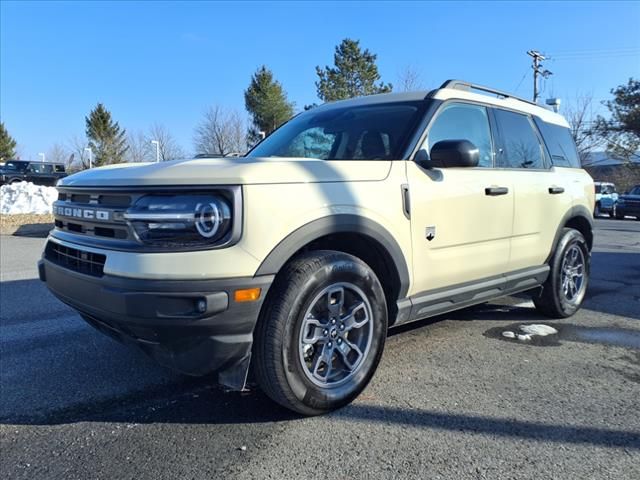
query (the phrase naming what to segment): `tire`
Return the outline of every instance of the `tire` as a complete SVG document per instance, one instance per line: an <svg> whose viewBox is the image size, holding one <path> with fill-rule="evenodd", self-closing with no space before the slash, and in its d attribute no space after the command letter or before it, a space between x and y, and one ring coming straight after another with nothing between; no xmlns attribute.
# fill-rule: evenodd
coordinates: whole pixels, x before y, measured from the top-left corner
<svg viewBox="0 0 640 480"><path fill-rule="evenodd" d="M254 341L254 365L256 378L263 391L274 401L293 411L306 415L323 414L348 404L364 389L374 374L383 352L388 326L387 309L384 291L374 272L361 260L345 253L325 250L306 253L292 260L276 277L257 325ZM355 313L350 316L345 314L348 309Z"/></svg>
<svg viewBox="0 0 640 480"><path fill-rule="evenodd" d="M579 309L584 297L588 284L590 269L590 253L586 242L583 236L579 231L569 228L564 228L560 239L551 260L549 277L543 285L540 293L532 298L539 313L552 318L566 318L571 316ZM570 277L565 289L562 283Z"/></svg>
<svg viewBox="0 0 640 480"><path fill-rule="evenodd" d="M595 206L594 213L594 217L598 217L602 214L601 213L600 203L596 203Z"/></svg>
<svg viewBox="0 0 640 480"><path fill-rule="evenodd" d="M617 206L615 206L614 211L614 215L616 219L623 220L624 218L624 212L620 212L620 211Z"/></svg>

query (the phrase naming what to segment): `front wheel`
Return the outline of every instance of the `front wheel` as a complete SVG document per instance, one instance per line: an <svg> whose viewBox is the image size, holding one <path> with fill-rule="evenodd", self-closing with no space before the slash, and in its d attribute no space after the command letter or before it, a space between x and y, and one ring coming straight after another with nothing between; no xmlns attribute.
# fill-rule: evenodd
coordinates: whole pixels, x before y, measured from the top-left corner
<svg viewBox="0 0 640 480"><path fill-rule="evenodd" d="M388 325L386 301L381 284L372 270L358 258L341 252L331 251L318 251L305 254L293 260L277 276L256 329L254 348L254 364L258 382L268 396L285 407L306 415L317 415L336 409L352 401L366 386L375 372L384 348Z"/></svg>
<svg viewBox="0 0 640 480"><path fill-rule="evenodd" d="M590 270L590 253L586 242L582 234L575 229L565 228L559 241L551 260L549 277L543 285L540 293L533 298L536 309L544 315L553 318L565 318L574 314L579 308L584 298L587 288Z"/></svg>

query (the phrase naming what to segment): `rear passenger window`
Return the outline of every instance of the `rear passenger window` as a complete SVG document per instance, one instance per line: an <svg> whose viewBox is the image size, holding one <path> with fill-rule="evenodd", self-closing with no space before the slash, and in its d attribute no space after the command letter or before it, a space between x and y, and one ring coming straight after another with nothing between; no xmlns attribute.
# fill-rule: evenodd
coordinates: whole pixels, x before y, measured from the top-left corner
<svg viewBox="0 0 640 480"><path fill-rule="evenodd" d="M501 168L524 168L541 169L545 168L543 153L538 137L528 116L509 111L496 109L495 112L496 119L500 133L501 143L497 156L497 166Z"/></svg>
<svg viewBox="0 0 640 480"><path fill-rule="evenodd" d="M573 138L569 129L561 126L545 122L538 118L535 118L535 122L541 132L552 159L553 165L561 167L581 168L581 164Z"/></svg>
<svg viewBox="0 0 640 480"><path fill-rule="evenodd" d="M453 103L444 107L438 115L430 128L427 141L429 154L433 146L440 141L447 140L467 140L474 144L479 150L479 167L492 167L492 143L487 111L485 107L469 104Z"/></svg>

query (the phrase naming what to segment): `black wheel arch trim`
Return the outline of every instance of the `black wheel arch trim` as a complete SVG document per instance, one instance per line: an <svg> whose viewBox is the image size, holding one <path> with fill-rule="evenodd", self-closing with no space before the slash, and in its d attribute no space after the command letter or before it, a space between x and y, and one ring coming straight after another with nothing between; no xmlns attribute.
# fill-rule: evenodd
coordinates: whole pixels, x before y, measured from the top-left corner
<svg viewBox="0 0 640 480"><path fill-rule="evenodd" d="M561 238L563 229L566 228L568 223L575 218L580 218L588 223L591 232L593 232L594 226L593 214L583 205L577 205L568 210L560 222L555 235L551 250L545 262L548 265ZM586 238L588 245L590 251L593 246L593 233L591 234L591 238Z"/></svg>
<svg viewBox="0 0 640 480"><path fill-rule="evenodd" d="M399 299L406 297L409 287L410 280L408 267L402 250L394 238L386 229L376 222L361 216L353 214L334 214L317 219L302 226L295 230L282 240L267 256L256 271L255 276L266 275L276 275L294 254L310 243L327 235L339 233L351 233L362 234L377 242L389 255L397 272L400 283L399 288Z"/></svg>

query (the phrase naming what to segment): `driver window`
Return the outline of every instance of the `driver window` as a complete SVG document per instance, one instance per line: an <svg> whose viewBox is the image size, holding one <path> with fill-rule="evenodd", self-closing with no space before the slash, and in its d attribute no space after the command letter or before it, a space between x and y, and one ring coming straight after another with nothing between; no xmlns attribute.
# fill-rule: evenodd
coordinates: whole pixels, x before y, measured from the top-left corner
<svg viewBox="0 0 640 480"><path fill-rule="evenodd" d="M451 103L442 109L430 127L425 145L428 153L437 142L444 140L467 140L474 144L479 150L479 167L493 167L491 134L489 123L487 109L482 106L458 103Z"/></svg>

